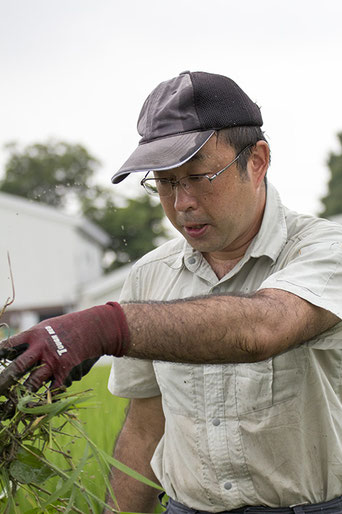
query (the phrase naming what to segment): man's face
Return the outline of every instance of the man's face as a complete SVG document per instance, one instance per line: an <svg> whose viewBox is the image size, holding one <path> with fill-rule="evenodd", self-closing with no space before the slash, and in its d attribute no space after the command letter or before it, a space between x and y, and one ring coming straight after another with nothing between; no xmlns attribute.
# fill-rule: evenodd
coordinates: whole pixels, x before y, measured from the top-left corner
<svg viewBox="0 0 342 514"><path fill-rule="evenodd" d="M197 197L189 195L179 186L175 188L172 197L161 197L161 203L166 215L174 226L185 238L194 249L206 254L212 254L220 257L232 258L257 232L260 226L265 200L265 191L262 179L256 179L253 166L248 164L246 176L241 177L235 162L233 165L212 181L212 193ZM155 172L155 177L163 177L177 180L188 175L205 173L210 176L223 168L236 157L236 151L214 135L189 162L180 167L173 170L161 172Z"/></svg>

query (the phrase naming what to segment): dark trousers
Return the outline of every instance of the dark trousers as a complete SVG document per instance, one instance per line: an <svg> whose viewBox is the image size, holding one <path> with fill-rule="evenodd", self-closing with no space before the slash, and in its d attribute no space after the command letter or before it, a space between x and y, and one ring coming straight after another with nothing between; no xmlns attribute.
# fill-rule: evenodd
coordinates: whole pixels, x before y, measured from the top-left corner
<svg viewBox="0 0 342 514"><path fill-rule="evenodd" d="M288 507L275 508L259 506L247 506L228 511L224 511L216 514L307 514L316 514L320 513L333 514L342 514L342 495L332 500L325 502L314 504L305 504ZM170 498L165 511L166 514L212 514L205 511L199 511L189 508L182 504Z"/></svg>

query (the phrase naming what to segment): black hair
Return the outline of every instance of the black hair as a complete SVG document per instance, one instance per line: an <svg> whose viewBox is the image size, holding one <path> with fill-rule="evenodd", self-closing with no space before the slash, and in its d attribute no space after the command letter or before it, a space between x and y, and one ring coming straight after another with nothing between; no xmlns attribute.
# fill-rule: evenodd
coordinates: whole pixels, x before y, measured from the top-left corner
<svg viewBox="0 0 342 514"><path fill-rule="evenodd" d="M237 154L249 145L252 145L245 150L237 161L237 167L240 172L241 176L245 176L246 174L248 160L252 152L253 148L259 140L268 143L264 133L259 126L238 126L236 127L231 127L219 130L218 135L230 146L234 148Z"/></svg>

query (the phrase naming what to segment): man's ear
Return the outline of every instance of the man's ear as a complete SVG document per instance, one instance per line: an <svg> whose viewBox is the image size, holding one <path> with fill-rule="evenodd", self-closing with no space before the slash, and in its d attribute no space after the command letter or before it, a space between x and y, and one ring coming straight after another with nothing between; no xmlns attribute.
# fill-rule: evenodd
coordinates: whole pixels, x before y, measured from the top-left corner
<svg viewBox="0 0 342 514"><path fill-rule="evenodd" d="M248 165L250 177L254 182L256 188L262 183L267 171L269 166L270 156L270 150L267 142L263 141L258 141L254 147L248 161Z"/></svg>

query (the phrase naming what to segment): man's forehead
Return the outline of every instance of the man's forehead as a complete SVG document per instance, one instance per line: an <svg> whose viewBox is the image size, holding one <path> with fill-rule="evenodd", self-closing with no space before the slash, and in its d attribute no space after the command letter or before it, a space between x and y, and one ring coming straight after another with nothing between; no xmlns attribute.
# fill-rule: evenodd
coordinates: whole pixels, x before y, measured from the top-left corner
<svg viewBox="0 0 342 514"><path fill-rule="evenodd" d="M217 137L212 137L206 143L203 147L199 149L197 153L192 156L185 164L190 163L190 164L194 162L200 162L202 163L206 161L210 160L215 156L217 155Z"/></svg>
<svg viewBox="0 0 342 514"><path fill-rule="evenodd" d="M155 176L161 177L166 175L182 173L183 171L186 174L190 173L194 171L192 167L200 164L202 168L203 167L202 171L198 170L198 172L206 172L213 168L222 164L221 161L228 158L225 154L224 150L227 150L227 144L223 147L219 145L217 141L211 141L215 144L208 144L209 140L202 148L187 161L182 165L178 167L167 170L155 170L154 172Z"/></svg>
<svg viewBox="0 0 342 514"><path fill-rule="evenodd" d="M229 147L220 136L220 133L215 133L198 151L198 152L189 159L186 164L189 163L198 162L202 163L206 162L211 162L221 157L226 157L226 152ZM230 149L233 151L235 150L232 148Z"/></svg>
<svg viewBox="0 0 342 514"><path fill-rule="evenodd" d="M201 149L188 160L185 164L190 163L204 163L206 162L211 163L215 160L219 159L224 153L227 148L226 144L224 147L218 140L218 138L213 138L207 142Z"/></svg>

